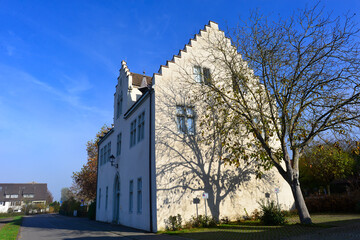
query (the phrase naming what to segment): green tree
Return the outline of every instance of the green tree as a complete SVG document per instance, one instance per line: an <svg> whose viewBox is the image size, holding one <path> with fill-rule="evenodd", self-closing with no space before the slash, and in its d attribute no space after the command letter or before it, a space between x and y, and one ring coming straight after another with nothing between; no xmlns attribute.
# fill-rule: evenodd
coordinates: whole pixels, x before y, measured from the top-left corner
<svg viewBox="0 0 360 240"><path fill-rule="evenodd" d="M354 158L347 152L342 149L337 142L333 144L315 145L306 150L304 154L300 158L300 177L305 184L315 184L319 186L326 186L328 195L330 195L330 183L335 180L345 179L353 174L354 167L356 162Z"/></svg>
<svg viewBox="0 0 360 240"><path fill-rule="evenodd" d="M87 154L88 156L87 163L83 165L80 171L76 172L73 172L73 185L71 188L74 193L79 200L90 201L94 200L96 197L96 188L97 174L98 152L98 145L97 145L100 140L111 128L105 125L104 125L96 135L95 139L88 141L86 147Z"/></svg>
<svg viewBox="0 0 360 240"><path fill-rule="evenodd" d="M230 155L225 161L236 164L240 161L257 160L258 178L267 169L275 167L291 188L301 223L308 224L312 222L303 197L299 181L299 163L301 152L315 139L323 134L351 132L353 126L359 126L360 108L360 50L357 35L359 31L351 16L332 18L316 6L309 9L299 10L287 19L281 18L277 21L271 20L257 13L252 14L249 20L232 31L229 37L235 47L231 48L229 39L217 39L209 38L214 48L208 50L210 54L208 60L220 67L212 72L212 81L203 86L204 94L216 95L218 111L224 110L228 112L237 127L232 129L223 144ZM251 141L241 141L240 135L247 135Z"/></svg>

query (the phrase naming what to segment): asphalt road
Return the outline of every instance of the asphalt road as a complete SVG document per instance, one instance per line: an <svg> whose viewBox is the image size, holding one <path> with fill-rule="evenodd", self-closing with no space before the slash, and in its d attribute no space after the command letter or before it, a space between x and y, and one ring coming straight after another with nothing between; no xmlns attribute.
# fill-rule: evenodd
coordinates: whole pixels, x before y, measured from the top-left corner
<svg viewBox="0 0 360 240"><path fill-rule="evenodd" d="M85 218L77 218L51 214L24 216L22 225L18 239L23 240L99 240L113 240L117 239L128 240L179 240L184 238L166 235L158 235L141 231L123 226L107 224L89 220Z"/></svg>

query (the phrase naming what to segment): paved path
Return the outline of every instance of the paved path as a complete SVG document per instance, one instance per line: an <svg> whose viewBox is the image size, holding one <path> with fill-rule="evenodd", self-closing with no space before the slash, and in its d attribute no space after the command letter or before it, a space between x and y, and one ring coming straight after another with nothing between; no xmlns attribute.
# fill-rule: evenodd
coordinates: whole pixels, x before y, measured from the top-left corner
<svg viewBox="0 0 360 240"><path fill-rule="evenodd" d="M295 240L359 240L360 238L360 222L356 221L356 222L344 225L345 226L336 227L325 229L320 230L315 233L297 236L296 237L288 238L286 239Z"/></svg>
<svg viewBox="0 0 360 240"><path fill-rule="evenodd" d="M113 240L117 239L126 240L184 240L185 238L175 236L163 235L158 235L141 231L123 226L107 224L89 220L84 218L76 218L50 214L43 214L45 215L24 216L22 225L18 239L21 240Z"/></svg>

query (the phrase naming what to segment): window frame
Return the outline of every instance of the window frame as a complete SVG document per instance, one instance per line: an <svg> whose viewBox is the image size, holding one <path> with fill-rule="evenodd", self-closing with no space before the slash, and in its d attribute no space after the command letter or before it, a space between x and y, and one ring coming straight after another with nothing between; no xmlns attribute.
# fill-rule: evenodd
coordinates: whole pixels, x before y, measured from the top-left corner
<svg viewBox="0 0 360 240"><path fill-rule="evenodd" d="M176 117L177 129L180 134L182 134L195 135L196 131L195 130L195 122L196 118L195 113L194 106L180 105L176 105ZM189 119L191 122L191 124L189 124Z"/></svg>
<svg viewBox="0 0 360 240"><path fill-rule="evenodd" d="M133 213L133 180L130 180L129 185L129 213Z"/></svg>
<svg viewBox="0 0 360 240"><path fill-rule="evenodd" d="M144 139L145 131L145 111L143 111L140 115L139 113L138 119L138 123L137 128L138 126L138 131L137 142L139 142Z"/></svg>
<svg viewBox="0 0 360 240"><path fill-rule="evenodd" d="M122 133L120 132L117 136L117 147L116 156L120 156L121 154L122 137Z"/></svg>
<svg viewBox="0 0 360 240"><path fill-rule="evenodd" d="M140 214L142 213L142 179L141 177L137 179L137 213Z"/></svg>

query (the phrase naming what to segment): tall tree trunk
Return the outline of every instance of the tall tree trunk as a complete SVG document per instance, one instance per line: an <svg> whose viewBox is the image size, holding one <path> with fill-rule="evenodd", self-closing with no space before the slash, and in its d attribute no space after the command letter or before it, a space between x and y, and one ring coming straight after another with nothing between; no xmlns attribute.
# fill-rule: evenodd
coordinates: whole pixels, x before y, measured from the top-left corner
<svg viewBox="0 0 360 240"><path fill-rule="evenodd" d="M330 190L330 184L328 184L327 187L327 195L331 196L329 195L331 195Z"/></svg>
<svg viewBox="0 0 360 240"><path fill-rule="evenodd" d="M300 221L303 224L312 224L312 221L306 205L304 199L300 186L298 179L294 179L290 184L294 198L295 202L295 205L299 215Z"/></svg>

